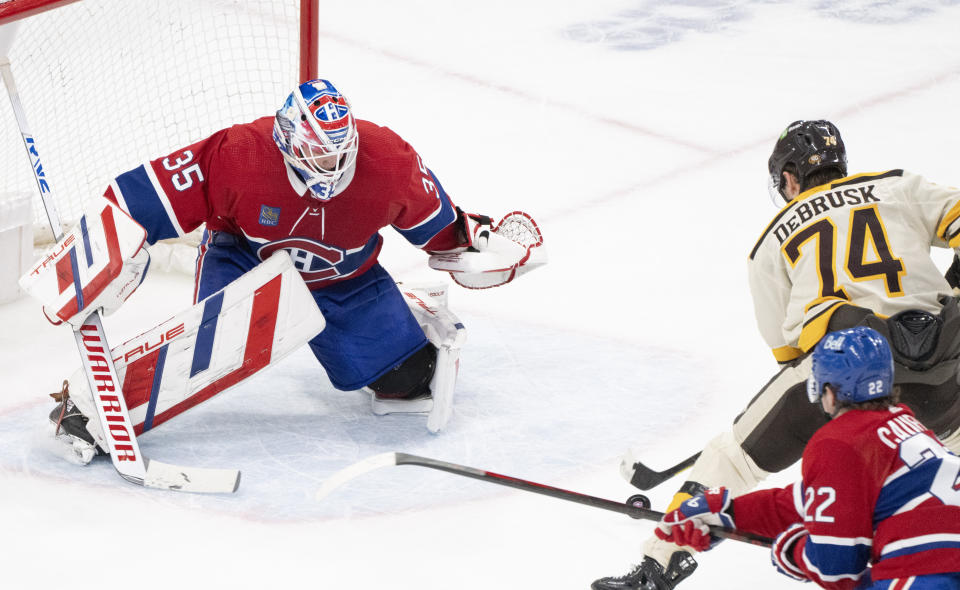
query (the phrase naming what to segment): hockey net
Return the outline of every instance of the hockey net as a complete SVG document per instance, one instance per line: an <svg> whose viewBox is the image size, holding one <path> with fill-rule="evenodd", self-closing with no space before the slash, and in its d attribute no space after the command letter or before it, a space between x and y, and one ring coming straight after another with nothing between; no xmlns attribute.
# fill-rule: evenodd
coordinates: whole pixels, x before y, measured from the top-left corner
<svg viewBox="0 0 960 590"><path fill-rule="evenodd" d="M77 221L86 203L100 195L115 175L207 136L218 129L273 113L300 80L316 77L316 0L32 0L0 0L0 36L16 27L8 55L22 101L65 228ZM32 194L36 242L39 246L52 238L13 113L3 98L0 107L0 193ZM197 232L186 241L195 242Z"/></svg>

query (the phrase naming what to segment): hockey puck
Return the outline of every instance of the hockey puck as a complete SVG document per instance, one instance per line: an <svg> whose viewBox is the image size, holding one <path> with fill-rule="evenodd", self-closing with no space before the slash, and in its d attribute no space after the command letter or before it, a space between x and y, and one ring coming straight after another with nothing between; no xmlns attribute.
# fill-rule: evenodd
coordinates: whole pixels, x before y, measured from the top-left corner
<svg viewBox="0 0 960 590"><path fill-rule="evenodd" d="M651 503L649 498L644 495L640 494L636 494L631 496L627 499L626 504L631 507L643 509L651 509ZM631 517L639 519L641 517L631 515Z"/></svg>

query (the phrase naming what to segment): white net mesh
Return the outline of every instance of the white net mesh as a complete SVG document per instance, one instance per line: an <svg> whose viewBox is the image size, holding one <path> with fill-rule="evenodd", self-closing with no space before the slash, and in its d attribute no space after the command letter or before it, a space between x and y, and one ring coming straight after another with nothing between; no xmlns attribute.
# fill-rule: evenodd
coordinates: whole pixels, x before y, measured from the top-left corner
<svg viewBox="0 0 960 590"><path fill-rule="evenodd" d="M65 227L76 221L87 201L101 194L114 176L150 158L157 157L232 124L272 114L299 81L298 0L85 0L21 20L9 57L24 108ZM8 100L1 100L0 115L0 192L38 192ZM46 218L38 196L34 197L34 216L37 229L46 229Z"/></svg>

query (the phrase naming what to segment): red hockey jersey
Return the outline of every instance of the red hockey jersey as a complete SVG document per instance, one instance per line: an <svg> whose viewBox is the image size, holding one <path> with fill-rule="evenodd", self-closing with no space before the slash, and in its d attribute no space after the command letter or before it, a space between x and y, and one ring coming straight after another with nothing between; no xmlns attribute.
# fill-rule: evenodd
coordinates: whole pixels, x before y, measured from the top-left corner
<svg viewBox="0 0 960 590"><path fill-rule="evenodd" d="M802 458L802 482L781 489L761 490L736 498L733 503L737 528L772 537L796 522L803 522L808 534L794 546L793 559L809 578L825 588L851 589L872 563L871 577L875 580L960 571L960 458L950 453L905 405L885 410L853 410L845 412L818 430L808 443Z"/></svg>
<svg viewBox="0 0 960 590"><path fill-rule="evenodd" d="M286 165L272 139L273 117L265 117L249 123L236 125L118 176L104 195L119 204L147 229L149 242L184 235L206 222L208 230L228 232L245 238L252 251L263 261L280 248L288 251L309 287L316 289L362 273L375 263L382 243L378 230L390 225L417 247L437 252L457 248L456 210L433 173L424 164L414 149L388 128L358 120L359 149L352 177L332 199L323 202L308 196L306 186L292 168Z"/></svg>

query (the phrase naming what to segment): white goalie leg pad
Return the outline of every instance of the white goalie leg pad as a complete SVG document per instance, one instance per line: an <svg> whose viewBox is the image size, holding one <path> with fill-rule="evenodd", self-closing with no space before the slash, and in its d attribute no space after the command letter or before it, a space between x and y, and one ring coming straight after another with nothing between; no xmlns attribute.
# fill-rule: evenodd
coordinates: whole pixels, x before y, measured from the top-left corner
<svg viewBox="0 0 960 590"><path fill-rule="evenodd" d="M326 326L323 317L307 287L286 252L278 252L222 290L147 332L111 349L132 422L138 435L239 383L294 351L318 334ZM85 416L90 417L87 428L101 447L106 449L96 412L82 372L77 372L70 380L71 398Z"/></svg>
<svg viewBox="0 0 960 590"><path fill-rule="evenodd" d="M428 339L437 349L437 357L435 371L430 383L430 387L434 404L427 417L427 429L434 434L446 427L452 414L455 386L459 370L460 351L466 340L466 329L462 322L446 307L446 284L404 288L403 293Z"/></svg>
<svg viewBox="0 0 960 590"><path fill-rule="evenodd" d="M437 433L446 427L452 415L455 385L459 369L459 363L460 347L450 344L444 344L438 347L435 372L430 384L434 404L427 417L427 430L433 433ZM465 329L461 332L465 335Z"/></svg>
<svg viewBox="0 0 960 590"><path fill-rule="evenodd" d="M428 340L438 349L434 373L429 384L432 399L406 402L387 404L373 397L374 413L427 413L427 427L430 432L437 433L447 425L452 414L455 385L458 374L460 351L466 340L466 328L446 306L447 297L446 284L418 285L398 284L402 294Z"/></svg>
<svg viewBox="0 0 960 590"><path fill-rule="evenodd" d="M447 285L442 283L417 285L408 285L398 281L397 285L415 318L432 344L436 345L427 332L425 325L424 310L415 302L431 298L439 305L445 308L447 303ZM373 414L380 416L395 414L411 414L428 415L434 406L433 396L412 399L378 398L373 390L368 387L363 387L362 391L371 395L371 409ZM428 385L433 391L433 382ZM406 293L415 294L411 297Z"/></svg>

